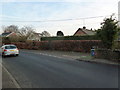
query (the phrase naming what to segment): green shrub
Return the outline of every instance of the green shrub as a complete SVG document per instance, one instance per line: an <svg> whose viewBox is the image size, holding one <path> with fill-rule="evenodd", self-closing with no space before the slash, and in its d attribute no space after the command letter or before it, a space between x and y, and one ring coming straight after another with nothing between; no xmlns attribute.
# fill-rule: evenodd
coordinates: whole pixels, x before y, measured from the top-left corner
<svg viewBox="0 0 120 90"><path fill-rule="evenodd" d="M44 41L57 40L99 40L97 36L93 35L91 36L70 36L56 37L42 37L41 40Z"/></svg>

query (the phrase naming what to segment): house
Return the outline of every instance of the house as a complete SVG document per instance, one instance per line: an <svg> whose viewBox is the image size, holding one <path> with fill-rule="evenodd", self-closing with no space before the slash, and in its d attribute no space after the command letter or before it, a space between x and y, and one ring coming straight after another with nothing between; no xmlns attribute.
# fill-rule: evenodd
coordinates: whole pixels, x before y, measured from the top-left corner
<svg viewBox="0 0 120 90"><path fill-rule="evenodd" d="M0 35L2 37L13 37L17 36L17 34L13 32L5 32Z"/></svg>
<svg viewBox="0 0 120 90"><path fill-rule="evenodd" d="M19 34L14 32L5 32L1 34L0 37L1 39L2 37L2 42L4 43L8 43L15 42L19 40Z"/></svg>
<svg viewBox="0 0 120 90"><path fill-rule="evenodd" d="M41 33L34 33L30 34L30 35L27 39L27 40L36 41L41 41L41 35L42 37Z"/></svg>
<svg viewBox="0 0 120 90"><path fill-rule="evenodd" d="M84 28L80 28L75 32L74 36L81 36L90 35L94 35L95 33L95 31L86 29L86 27L82 27Z"/></svg>

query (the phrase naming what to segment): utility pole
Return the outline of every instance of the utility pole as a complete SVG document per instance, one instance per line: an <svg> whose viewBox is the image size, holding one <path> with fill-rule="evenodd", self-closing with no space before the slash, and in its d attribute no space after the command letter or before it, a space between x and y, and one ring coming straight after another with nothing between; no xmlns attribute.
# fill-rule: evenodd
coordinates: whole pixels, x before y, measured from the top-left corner
<svg viewBox="0 0 120 90"><path fill-rule="evenodd" d="M118 19L119 23L118 23L120 27L120 0L118 3Z"/></svg>
<svg viewBox="0 0 120 90"><path fill-rule="evenodd" d="M85 26L85 19L83 19L83 26Z"/></svg>

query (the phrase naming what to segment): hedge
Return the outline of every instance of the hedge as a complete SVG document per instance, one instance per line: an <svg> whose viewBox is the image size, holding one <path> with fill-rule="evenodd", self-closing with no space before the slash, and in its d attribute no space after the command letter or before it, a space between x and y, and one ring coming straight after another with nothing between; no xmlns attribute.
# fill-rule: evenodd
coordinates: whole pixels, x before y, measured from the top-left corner
<svg viewBox="0 0 120 90"><path fill-rule="evenodd" d="M96 58L105 59L111 60L118 61L120 62L120 50L119 49L115 50L105 49L98 48L100 49L95 50L95 54L96 52L95 56Z"/></svg>
<svg viewBox="0 0 120 90"><path fill-rule="evenodd" d="M59 40L55 41L38 41L22 43L23 42L15 43L15 42L11 44L14 44L18 46L18 48L23 49L36 49L39 50L37 49L42 50L55 50L64 51L68 51L83 52L90 52L92 46L96 46L101 47L103 46L100 40Z"/></svg>
<svg viewBox="0 0 120 90"><path fill-rule="evenodd" d="M55 37L42 37L41 40L44 41L57 40L99 40L99 38L97 36L93 35L91 36L69 36Z"/></svg>

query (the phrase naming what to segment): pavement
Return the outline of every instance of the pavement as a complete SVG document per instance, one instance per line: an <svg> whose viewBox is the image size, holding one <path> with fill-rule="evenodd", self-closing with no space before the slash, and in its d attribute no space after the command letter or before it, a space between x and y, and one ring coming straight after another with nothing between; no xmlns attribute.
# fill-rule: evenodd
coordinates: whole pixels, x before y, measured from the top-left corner
<svg viewBox="0 0 120 90"><path fill-rule="evenodd" d="M4 83L6 82L10 84L10 85L5 84L4 88L13 87L17 85L23 88L117 88L118 86L118 70L119 70L117 66L110 65L106 64L99 64L86 62L82 62L75 59L81 58L87 60L89 57L90 59L89 54L72 52L49 51L29 50L21 50L20 52L20 56L16 57L9 57L3 58L3 62L4 66L10 74L6 73L3 70L4 77L5 77L3 81ZM9 79L5 80L7 76L8 78ZM12 80L11 78L12 76Z"/></svg>
<svg viewBox="0 0 120 90"><path fill-rule="evenodd" d="M17 82L11 74L7 69L8 68L4 67L4 65L1 61L0 65L1 67L0 68L2 77L1 75L2 80L1 78L2 85L2 89L9 89L12 88L10 89L16 88L20 88L20 87ZM0 60L2 59L1 57Z"/></svg>
<svg viewBox="0 0 120 90"><path fill-rule="evenodd" d="M2 68L2 88L17 88L16 83L14 81L13 76L12 78L9 72L4 69L6 68Z"/></svg>
<svg viewBox="0 0 120 90"><path fill-rule="evenodd" d="M120 65L120 63L113 61L105 59L100 59L94 58L94 57L89 54L91 53L87 53L75 52L61 51L56 51L46 50L42 51L44 50L29 50L29 51L29 52L40 53L44 55L55 56L59 57L68 58L74 60L82 61L87 62L94 63L105 64L116 65ZM22 51L28 51L28 50L22 49L24 50Z"/></svg>

